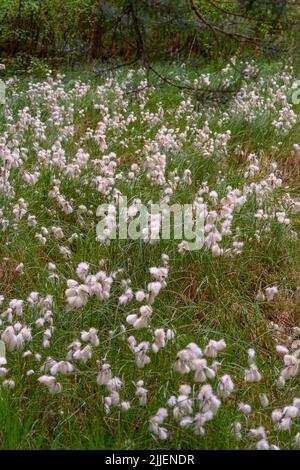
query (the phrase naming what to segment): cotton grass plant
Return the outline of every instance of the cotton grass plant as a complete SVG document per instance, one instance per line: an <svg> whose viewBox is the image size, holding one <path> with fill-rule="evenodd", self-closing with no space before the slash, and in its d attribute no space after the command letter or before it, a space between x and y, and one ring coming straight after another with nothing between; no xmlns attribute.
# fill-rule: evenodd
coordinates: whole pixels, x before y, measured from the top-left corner
<svg viewBox="0 0 300 470"><path fill-rule="evenodd" d="M0 345L0 442L2 448L30 448L141 449L145 448L204 449L288 449L300 447L299 329L299 183L295 174L300 164L298 107L290 100L295 74L291 68L277 69L249 62L247 75L238 93L225 103L211 102L196 103L191 96L162 84L149 83L143 68L117 72L101 79L87 78L73 80L69 76L49 74L44 81L6 80L7 100L1 109L0 162L0 223L1 243L0 274ZM204 241L200 250L189 251L185 240L153 238L148 230L137 239L111 239L109 227L104 236L97 236L98 207L106 203L114 210L124 196L128 201L127 221L133 220L142 204L190 204L204 213ZM169 75L194 87L220 80L229 88L236 76L229 63L220 73L170 66ZM154 232L159 232L159 218L152 222ZM287 161L294 161L295 173L288 170Z"/></svg>

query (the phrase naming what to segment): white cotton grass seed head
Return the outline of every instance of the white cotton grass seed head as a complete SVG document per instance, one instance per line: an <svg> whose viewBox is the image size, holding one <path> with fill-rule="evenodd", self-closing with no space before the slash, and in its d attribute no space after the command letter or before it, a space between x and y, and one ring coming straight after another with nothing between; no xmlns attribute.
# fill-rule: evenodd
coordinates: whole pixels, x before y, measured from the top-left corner
<svg viewBox="0 0 300 470"><path fill-rule="evenodd" d="M227 398L230 396L234 389L234 384L230 376L231 375L226 374L221 377L219 381L217 391L218 389L218 395L223 398Z"/></svg>
<svg viewBox="0 0 300 470"><path fill-rule="evenodd" d="M252 409L250 405L249 404L241 403L238 406L238 410L245 414L245 415L249 415L252 411Z"/></svg>
<svg viewBox="0 0 300 470"><path fill-rule="evenodd" d="M77 275L80 279L84 281L88 273L89 269L89 264L85 262L81 262L77 267L76 271Z"/></svg>
<svg viewBox="0 0 300 470"><path fill-rule="evenodd" d="M288 353L289 351L287 347L283 345L276 345L276 348L275 348L278 354L283 355L289 354Z"/></svg>
<svg viewBox="0 0 300 470"><path fill-rule="evenodd" d="M224 339L218 341L212 340L210 340L206 347L204 351L204 355L205 355L208 357L217 357L218 353L222 351L226 348L226 344Z"/></svg>
<svg viewBox="0 0 300 470"><path fill-rule="evenodd" d="M295 447L299 449L300 447L300 432L298 432L295 437L294 439Z"/></svg>

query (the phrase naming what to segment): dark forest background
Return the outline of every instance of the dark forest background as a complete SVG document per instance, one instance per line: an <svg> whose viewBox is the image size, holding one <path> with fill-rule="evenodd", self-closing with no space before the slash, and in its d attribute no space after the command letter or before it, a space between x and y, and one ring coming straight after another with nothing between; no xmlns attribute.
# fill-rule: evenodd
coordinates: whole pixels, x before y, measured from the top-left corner
<svg viewBox="0 0 300 470"><path fill-rule="evenodd" d="M295 55L299 54L299 38L300 4L299 0L0 0L0 60L5 63L16 63L24 66L46 60L55 66L67 61L70 64L90 61L105 62L109 61L117 66L138 61L146 63L159 59L190 59L198 57L213 59L233 54L244 54L272 56L278 56L284 53Z"/></svg>

